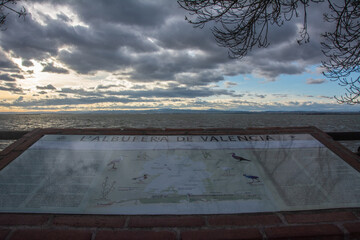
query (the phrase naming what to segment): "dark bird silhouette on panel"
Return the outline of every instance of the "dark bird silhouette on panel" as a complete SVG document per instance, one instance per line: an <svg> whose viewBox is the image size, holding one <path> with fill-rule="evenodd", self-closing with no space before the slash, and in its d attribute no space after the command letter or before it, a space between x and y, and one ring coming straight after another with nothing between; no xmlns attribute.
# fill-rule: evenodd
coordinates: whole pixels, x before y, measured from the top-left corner
<svg viewBox="0 0 360 240"><path fill-rule="evenodd" d="M250 160L249 160L240 156L238 156L234 153L232 153L232 157L237 160L240 161L252 161Z"/></svg>
<svg viewBox="0 0 360 240"><path fill-rule="evenodd" d="M260 182L259 177L257 176L243 174L243 177L244 175L247 179L248 178L252 180L253 181L249 183L254 183L255 179L257 182Z"/></svg>

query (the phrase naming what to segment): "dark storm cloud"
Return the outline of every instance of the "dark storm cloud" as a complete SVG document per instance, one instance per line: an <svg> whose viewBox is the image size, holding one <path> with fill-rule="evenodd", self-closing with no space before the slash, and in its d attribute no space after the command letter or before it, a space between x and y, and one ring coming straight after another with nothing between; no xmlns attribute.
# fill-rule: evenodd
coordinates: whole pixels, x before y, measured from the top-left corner
<svg viewBox="0 0 360 240"><path fill-rule="evenodd" d="M314 63L318 63L324 58L321 51L321 47L320 43L316 41L312 41L308 44L298 45L295 40L287 43L277 45L276 43L269 47L265 49L258 50L252 55L250 55L252 60L255 61L259 59L265 60L269 62L273 61L280 62L284 64L290 64L294 61L304 61L310 64Z"/></svg>
<svg viewBox="0 0 360 240"><path fill-rule="evenodd" d="M175 5L167 2L176 2L164 0L160 1L125 0L119 1L102 1L94 0L90 1L86 0L78 0L76 1L63 1L65 2L69 2L73 9L80 15L81 19L85 22L95 24L101 24L105 22L120 23L133 26L144 26L151 27L161 25L165 21L165 17L169 14L171 14L171 9L167 8L170 5Z"/></svg>
<svg viewBox="0 0 360 240"><path fill-rule="evenodd" d="M23 89L19 87L18 86L15 82L6 82L5 84L1 84L1 81L0 83L0 90L5 91L6 91L17 94L23 94Z"/></svg>
<svg viewBox="0 0 360 240"><path fill-rule="evenodd" d="M224 84L226 88L230 88L234 86L237 86L238 84L234 82L232 82L226 81Z"/></svg>
<svg viewBox="0 0 360 240"><path fill-rule="evenodd" d="M79 96L88 96L101 97L102 95L102 94L97 92L84 90L85 89L78 89L66 88L62 88L62 89L57 91L58 93L65 94L73 94Z"/></svg>
<svg viewBox="0 0 360 240"><path fill-rule="evenodd" d="M48 34L48 29L36 22L32 18L30 13L24 20L16 18L13 16L8 18L9 23L10 27L6 30L6 34L0 34L0 40L2 48L7 51L11 51L15 57L21 57L25 59L36 59L41 60L50 56L54 56L57 54L58 48L61 44L60 39Z"/></svg>
<svg viewBox="0 0 360 240"><path fill-rule="evenodd" d="M22 61L22 65L26 67L29 67L34 66L33 62L29 60L26 60L26 59Z"/></svg>
<svg viewBox="0 0 360 240"><path fill-rule="evenodd" d="M320 79L308 78L306 81L307 84L322 84L326 82L326 80L324 79Z"/></svg>
<svg viewBox="0 0 360 240"><path fill-rule="evenodd" d="M71 22L71 19L63 13L59 14L57 14L57 18L65 22Z"/></svg>
<svg viewBox="0 0 360 240"><path fill-rule="evenodd" d="M290 75L299 74L303 73L306 69L303 65L295 64L284 62L280 62L272 61L268 59L253 59L253 67L254 65L256 70L252 72L259 75L265 78L266 80L271 81L275 81L277 77L281 74L288 74Z"/></svg>
<svg viewBox="0 0 360 240"><path fill-rule="evenodd" d="M4 52L3 52L0 47L0 70L10 72L17 72L19 71L19 67L6 56Z"/></svg>
<svg viewBox="0 0 360 240"><path fill-rule="evenodd" d="M309 24L309 30L311 39L309 43L299 45L296 40L299 39L299 34L296 29L297 29L296 24L299 21L285 22L282 27L274 27L270 28L275 32L270 32L269 36L279 36L274 38L269 37L270 45L268 48L256 49L250 52L248 56L243 59L254 68L251 72L263 77L270 82L276 80L279 75L284 74L292 75L306 72L306 68L314 64L319 64L324 58L321 49L321 38L320 33L324 31L324 30L319 23L323 23L321 14L316 17L317 20L312 22L317 24Z"/></svg>
<svg viewBox="0 0 360 240"><path fill-rule="evenodd" d="M208 70L204 70L196 73L191 73L179 74L176 78L177 81L182 84L186 84L188 86L207 85L210 83L217 82L224 80L224 75L220 72Z"/></svg>
<svg viewBox="0 0 360 240"><path fill-rule="evenodd" d="M12 77L8 74L0 74L0 80L5 81L15 82L17 80L13 77Z"/></svg>
<svg viewBox="0 0 360 240"><path fill-rule="evenodd" d="M31 15L24 24L13 19L14 25L9 36L3 36L1 40L4 46L8 50L12 49L15 55L28 59L32 56L37 59L45 59L50 56L55 56L71 69L83 74L94 73L100 70L113 71L130 67L134 69L129 80L139 81L170 80L175 80L177 74L213 69L218 68L217 64L229 61L225 50L217 47L209 32L195 30L183 20L183 12L176 12L178 8L177 3L144 1L120 1L104 4L100 1L95 1L91 4L86 4L86 9L83 4L71 3L72 8L91 27L71 26L63 21L64 15L57 19L48 18L46 27L32 20ZM206 78L207 72L200 74L198 79L189 79L192 85L201 84L222 80L222 77L214 77L212 73ZM204 51L201 55L190 55L182 51L183 49ZM62 72L49 66L43 70L58 73ZM23 41L28 37L39 40L27 44ZM112 15L114 10L118 13L122 12L124 8L128 9L124 15ZM131 19L125 16L134 10L137 14ZM64 45L71 46L69 50L65 49L58 52L59 48ZM11 41L17 32L21 32L16 41ZM102 15L101 26L95 20ZM174 52L165 51L171 49L178 50ZM170 4L172 8L165 10ZM91 8L97 5L96 9ZM167 20L171 16L172 20Z"/></svg>
<svg viewBox="0 0 360 240"><path fill-rule="evenodd" d="M131 98L138 98L142 97L149 98L157 98L155 97L162 98L172 97L176 98L179 97L183 98L206 97L224 95L239 96L229 91L223 90L215 90L207 88L192 89L185 87L173 87L175 88L168 89L156 88L151 90L137 91L128 90L116 92L106 92L106 94L113 95L121 95L128 96Z"/></svg>
<svg viewBox="0 0 360 240"><path fill-rule="evenodd" d="M202 29L197 28L193 28L185 21L183 17L179 17L167 22L156 32L154 36L157 40L159 45L164 48L169 49L179 50L188 49L199 49L209 53L211 51L216 52L221 51L218 46L214 40L211 32L208 28ZM226 49L222 49L222 52L226 53Z"/></svg>
<svg viewBox="0 0 360 240"><path fill-rule="evenodd" d="M43 72L57 73L62 74L67 74L70 72L66 69L61 67L58 67L54 66L54 63L46 63L48 64L43 64L44 67L42 71Z"/></svg>
<svg viewBox="0 0 360 240"><path fill-rule="evenodd" d="M100 27L87 28L79 26L71 26L59 20L51 19L47 20L47 25L43 26L33 20L30 14L24 22L17 19L11 19L12 27L7 30L5 34L0 35L0 39L2 46L5 50L10 50L18 57L29 59L34 58L39 60L44 59L50 56L57 56L59 48L64 45L70 45L75 49L74 53L70 52L76 59L81 59L88 65L86 57L97 58L107 58L110 52L125 51L122 47L142 52L153 51L155 47L152 43L146 40L139 32L135 32L117 25L108 24L104 24ZM105 63L111 65L113 70L117 68L113 65L119 66L119 54L116 54ZM75 62L67 61L60 56L60 59L67 63L75 69L81 69L81 67L77 67ZM100 64L98 68L90 69L87 71L102 69L103 65ZM84 54L91 49L92 51L86 54Z"/></svg>
<svg viewBox="0 0 360 240"><path fill-rule="evenodd" d="M6 70L18 69L17 65L15 64L7 58L3 57L0 53L0 69L5 71Z"/></svg>
<svg viewBox="0 0 360 240"><path fill-rule="evenodd" d="M140 33L122 26L107 24L103 24L103 26L96 28L81 28L81 31L75 39L71 39L71 36L68 37L69 42L72 46L72 50L63 50L59 52L59 59L70 68L79 73L85 74L92 73L99 70L114 71L132 66L135 54L153 53L158 47Z"/></svg>
<svg viewBox="0 0 360 240"><path fill-rule="evenodd" d="M37 89L42 90L56 90L56 89L53 85L49 84L45 86L36 86Z"/></svg>
<svg viewBox="0 0 360 240"><path fill-rule="evenodd" d="M65 50L61 51L59 55L59 59L70 68L81 74L90 74L100 70L108 71L112 71L120 69L124 67L129 66L129 59L121 53L115 51L110 49L109 50L99 49L87 49L89 50L81 49L75 49L70 52Z"/></svg>
<svg viewBox="0 0 360 240"><path fill-rule="evenodd" d="M253 96L263 99L264 97L265 99L267 95L261 94L256 94Z"/></svg>
<svg viewBox="0 0 360 240"><path fill-rule="evenodd" d="M320 34L331 30L331 24L325 23L323 20L323 10L329 8L323 3L318 4L313 4L308 9L308 32L310 35L310 42L305 44L298 44L297 40L301 39L298 26L302 26L303 22L303 14L300 9L299 17L293 16L292 20L288 22L285 21L281 27L275 26L270 26L268 38L270 46L266 48L253 48L243 60L243 62L238 62L238 65L248 64L252 66L254 70L250 72L260 75L271 81L275 80L281 74L288 74L290 75L303 73L309 65L318 64L324 59L321 49L321 45L320 42L324 40Z"/></svg>
<svg viewBox="0 0 360 240"><path fill-rule="evenodd" d="M96 86L96 89L99 90L107 89L111 88L120 87L126 87L123 85L119 85L111 84L109 85L100 85Z"/></svg>
<svg viewBox="0 0 360 240"><path fill-rule="evenodd" d="M25 79L25 77L23 75L19 74L11 74L11 77L13 77L17 79Z"/></svg>
<svg viewBox="0 0 360 240"><path fill-rule="evenodd" d="M180 83L192 85L202 85L223 80L223 71L219 65L225 63L219 58L217 59L210 54L196 56L193 56L186 52L182 51L173 52L171 51L167 51L157 55L153 54L148 54L139 58L134 59L132 66L133 70L130 74L130 81L149 82L160 80L171 81L175 80ZM228 62L230 60L226 58Z"/></svg>
<svg viewBox="0 0 360 240"><path fill-rule="evenodd" d="M146 85L143 85L138 84L134 85L130 88L133 90L142 90L147 89ZM179 84L175 85L178 86L178 85Z"/></svg>
<svg viewBox="0 0 360 240"><path fill-rule="evenodd" d="M0 106L11 107L9 106L24 107L28 107L33 108L31 107L45 106L49 107L53 106L66 105L82 105L102 103L125 103L123 104L138 102L154 102L154 100L141 100L125 98L113 97L100 98L96 97L85 97L81 98L72 98L50 99L33 100L27 101L19 101L17 100L11 103L0 103ZM1 91L1 86L0 89Z"/></svg>
<svg viewBox="0 0 360 240"><path fill-rule="evenodd" d="M272 96L277 97L284 98L288 97L288 94L272 94Z"/></svg>
<svg viewBox="0 0 360 240"><path fill-rule="evenodd" d="M98 97L119 96L126 97L130 99L151 98L181 98L208 97L214 96L225 95L230 96L241 97L242 95L235 94L234 92L225 90L217 89L216 90L205 87L195 89L184 87L173 86L168 88L160 88L140 90L127 90L109 91L95 91L97 92L81 89L63 88L56 92L63 94L74 94L75 96Z"/></svg>
<svg viewBox="0 0 360 240"><path fill-rule="evenodd" d="M71 26L67 25L55 31L52 31L54 35L60 35L59 31L63 32L62 37L63 41L76 47L83 48L86 50L93 48L96 48L100 50L121 50L121 48L130 48L134 52L152 52L158 49L152 42L148 40L145 34L125 25L119 25L108 23L104 23L100 26L92 26L89 28L78 26L73 30ZM52 24L57 25L59 21L54 19ZM52 29L56 26L49 28Z"/></svg>
<svg viewBox="0 0 360 240"><path fill-rule="evenodd" d="M17 102L21 102L24 98L25 97L21 96L19 97L14 101Z"/></svg>
<svg viewBox="0 0 360 240"><path fill-rule="evenodd" d="M334 99L334 97L324 96L317 96L320 98L330 99Z"/></svg>
<svg viewBox="0 0 360 240"><path fill-rule="evenodd" d="M149 0L110 0L106 1L88 0L73 1L69 0L34 0L27 4L42 3L60 5L67 5L86 26L72 25L75 20L63 12L59 13L53 18L43 11L42 16L45 20L45 25L36 22L30 13L24 20L13 17L9 18L9 27L6 33L0 33L0 44L5 51L23 59L23 66L31 66L31 59L47 62L58 61L67 68L58 68L52 62L44 67L44 71L59 73L68 73L69 69L81 74L94 74L98 71L117 71L126 70L130 73L126 76L117 77L134 82L150 82L171 81L176 82L175 86L161 89L126 92L132 97L198 97L212 96L221 94L233 96L232 92L226 91L221 93L208 88L195 89L190 87L203 86L225 80L225 76L235 76L241 74L253 74L274 82L280 74L302 74L310 64L320 63L322 56L319 40L321 40L320 33L324 31L319 5L312 6L308 25L311 38L310 43L299 46L296 41L299 37L296 24L301 23L301 17L291 22L285 22L283 26L270 28L269 36L270 46L265 49L254 48L246 57L240 60L228 59L227 49L218 46L209 30L210 24L206 25L204 29L195 28L184 20L186 12L177 5L176 1L160 0L153 1ZM112 87L99 85L94 91L87 90L61 89L60 94L76 94L80 96L97 97L114 92L100 92ZM15 64L8 59L4 62L0 57L0 68L4 66L17 68ZM182 89L178 84L187 86ZM208 90L208 94L203 93Z"/></svg>

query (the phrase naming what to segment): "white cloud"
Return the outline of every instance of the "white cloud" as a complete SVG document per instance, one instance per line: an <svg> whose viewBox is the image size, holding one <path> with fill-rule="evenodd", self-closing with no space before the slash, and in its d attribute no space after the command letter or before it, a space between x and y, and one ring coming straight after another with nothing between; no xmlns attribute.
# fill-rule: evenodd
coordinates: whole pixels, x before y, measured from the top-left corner
<svg viewBox="0 0 360 240"><path fill-rule="evenodd" d="M234 86L235 86L239 85L235 82L227 81L225 81L224 84L226 88L230 88Z"/></svg>
<svg viewBox="0 0 360 240"><path fill-rule="evenodd" d="M322 84L326 82L326 80L322 78L316 79L312 78L308 78L306 81L307 84Z"/></svg>

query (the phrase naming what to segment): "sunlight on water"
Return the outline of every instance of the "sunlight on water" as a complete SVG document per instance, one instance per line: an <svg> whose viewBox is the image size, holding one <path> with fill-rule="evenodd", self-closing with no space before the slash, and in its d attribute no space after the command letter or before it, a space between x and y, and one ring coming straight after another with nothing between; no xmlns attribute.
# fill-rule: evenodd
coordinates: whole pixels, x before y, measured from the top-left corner
<svg viewBox="0 0 360 240"><path fill-rule="evenodd" d="M202 114L35 114L21 114L17 115L11 114L4 114L0 115L0 130L31 130L37 128L135 128L246 128L253 127L255 128L268 127L315 126L324 131L360 131L360 114L350 114L346 115L338 114L319 114L315 115L309 114L266 114L262 113L252 114L230 114L204 113Z"/></svg>

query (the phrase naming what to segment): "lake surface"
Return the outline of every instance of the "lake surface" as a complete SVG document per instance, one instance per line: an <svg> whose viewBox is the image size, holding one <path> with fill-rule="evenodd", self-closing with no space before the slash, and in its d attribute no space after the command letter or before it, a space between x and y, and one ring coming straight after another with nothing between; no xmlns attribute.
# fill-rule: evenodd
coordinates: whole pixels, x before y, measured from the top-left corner
<svg viewBox="0 0 360 240"><path fill-rule="evenodd" d="M360 114L321 114L287 113L167 113L143 114L136 113L132 114L0 114L0 131L9 130L31 130L37 128L253 128L276 127L293 127L314 126L326 132L345 131L360 131ZM0 143L0 151L4 148L11 142L2 140ZM354 148L360 144L355 143L351 143L355 145L349 148Z"/></svg>

